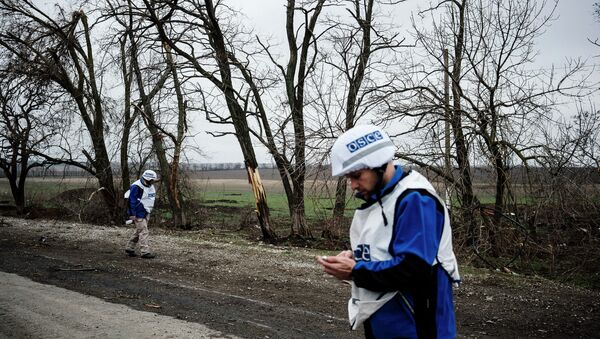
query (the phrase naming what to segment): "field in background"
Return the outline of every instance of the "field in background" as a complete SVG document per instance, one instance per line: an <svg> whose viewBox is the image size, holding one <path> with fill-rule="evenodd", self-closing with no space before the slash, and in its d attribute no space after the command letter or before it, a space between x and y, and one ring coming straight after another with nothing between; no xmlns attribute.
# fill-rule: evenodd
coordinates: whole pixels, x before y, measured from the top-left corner
<svg viewBox="0 0 600 339"><path fill-rule="evenodd" d="M193 172L186 177L185 197L206 206L254 208L254 197L244 170L223 170L219 171L203 171ZM68 197L61 196L70 191L75 195L74 200L82 204L89 200L91 195L98 187L96 179L91 177L31 177L26 180L26 201L29 206L58 207L65 203ZM310 176L305 185L306 195L306 212L308 220L323 219L330 217L334 201L335 180L331 178L324 180L318 180ZM272 215L277 218L284 218L289 216L289 212L283 186L279 177L279 173L274 169L264 169L260 171ZM477 184L475 187L481 202L485 204L492 203L494 198L494 186L490 184ZM0 178L0 200L5 204L12 204L13 200L8 183L7 178ZM361 202L353 198L349 189L348 195L346 216L350 217L355 207L359 206ZM443 185L434 183L441 196L444 190ZM526 202L532 199L525 197L520 197L519 202Z"/></svg>
<svg viewBox="0 0 600 339"><path fill-rule="evenodd" d="M53 204L52 199L67 191L73 190L86 189L93 191L98 188L98 184L96 178L64 178L50 177L46 178L38 177L27 178L26 185L26 197L27 205ZM6 178L0 178L0 199L6 203L13 204L13 198L11 194L10 187Z"/></svg>
<svg viewBox="0 0 600 339"><path fill-rule="evenodd" d="M186 179L184 194L188 200L197 202L203 206L218 207L223 210L229 207L237 209L254 209L255 200L250 186L244 176L244 172L232 170L197 174ZM28 206L37 206L53 208L61 207L70 200L77 205L84 204L89 201L98 187L96 178L87 178L33 177L26 180L26 200ZM326 218L330 216L334 200L332 193L335 187L335 182L306 182L306 210L308 219L313 220ZM289 211L283 187L280 180L264 179L263 182L272 215L277 218L284 218L289 216ZM0 178L0 200L5 204L13 205L13 200L8 182L5 178ZM348 190L348 216L352 216L353 209L361 203L353 198ZM164 195L159 197L158 203L164 202ZM156 186L160 191L160 183ZM238 215L228 215L234 218ZM66 206L71 209L76 207Z"/></svg>
<svg viewBox="0 0 600 339"><path fill-rule="evenodd" d="M192 179L190 182L188 196L198 199L205 205L213 205L247 207L253 208L255 201L251 188L247 181L242 179ZM322 181L314 183L307 183L305 206L308 219L322 219L331 216L334 199L333 191L335 183L331 182L327 183ZM287 201L281 181L275 180L263 180L263 184L267 194L267 198L270 209L273 216L281 218L289 216L289 211ZM348 198L347 215L351 217L353 210L361 203L356 199L352 198L348 189Z"/></svg>

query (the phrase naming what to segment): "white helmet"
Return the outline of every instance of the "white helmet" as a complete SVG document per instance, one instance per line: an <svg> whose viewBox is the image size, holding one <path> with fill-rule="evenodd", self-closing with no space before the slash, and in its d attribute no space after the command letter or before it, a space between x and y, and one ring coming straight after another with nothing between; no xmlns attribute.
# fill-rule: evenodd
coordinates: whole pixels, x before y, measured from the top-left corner
<svg viewBox="0 0 600 339"><path fill-rule="evenodd" d="M142 177L144 179L147 181L157 181L158 177L156 172L152 170L147 170L143 172Z"/></svg>
<svg viewBox="0 0 600 339"><path fill-rule="evenodd" d="M359 170L367 168L377 168L387 163L392 160L396 149L390 138L380 127L372 125L359 125L350 129L337 138L331 150L331 154L332 176L341 176Z"/></svg>

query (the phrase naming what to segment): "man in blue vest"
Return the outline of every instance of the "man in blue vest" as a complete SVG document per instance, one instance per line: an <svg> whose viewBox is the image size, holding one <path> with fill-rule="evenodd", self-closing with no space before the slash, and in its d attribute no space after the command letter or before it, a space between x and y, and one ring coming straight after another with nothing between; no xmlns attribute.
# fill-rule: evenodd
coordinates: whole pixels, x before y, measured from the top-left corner
<svg viewBox="0 0 600 339"><path fill-rule="evenodd" d="M325 272L340 280L349 281L352 286L352 295L348 303L348 310L351 327L355 330L363 323L366 338L453 338L456 334L452 287L460 281L456 259L453 251L448 211L428 180L415 171L404 172L402 168L392 162L396 148L386 133L377 126L361 125L348 130L337 139L332 148L331 155L332 175L345 176L350 182L351 187L365 203L356 210L350 229L351 251L344 251L336 256L316 257Z"/></svg>
<svg viewBox="0 0 600 339"><path fill-rule="evenodd" d="M149 216L154 206L156 195L156 191L153 184L159 180L155 171L147 170L143 172L142 177L131 185L130 190L125 193L125 196L128 200L128 212L129 218L135 224L136 230L129 240L125 252L130 256L136 256L135 247L139 245L141 257L145 259L151 259L156 256L150 252L149 245L149 239L148 222Z"/></svg>

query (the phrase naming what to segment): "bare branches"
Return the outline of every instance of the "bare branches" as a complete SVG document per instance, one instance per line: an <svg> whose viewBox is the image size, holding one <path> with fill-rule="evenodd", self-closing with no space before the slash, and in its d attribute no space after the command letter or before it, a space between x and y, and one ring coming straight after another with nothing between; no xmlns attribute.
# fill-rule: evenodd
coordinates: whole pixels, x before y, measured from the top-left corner
<svg viewBox="0 0 600 339"><path fill-rule="evenodd" d="M57 5L57 19L53 19L50 14L38 8L29 0L16 2L7 0L1 0L0 5L0 15L11 19L5 21L0 29L0 44L11 57L19 60L17 68L9 65L9 71L43 81L51 81L60 86L70 96L72 105L78 107L78 112L89 136L90 150L84 148L81 151L93 168L92 173L96 175L101 186L107 188L102 193L106 203L115 218L119 215L116 204L111 165L105 140L104 104L100 87L98 83L94 57L92 35L85 13L81 10L73 13L68 17L61 8ZM80 164L82 168L90 168L84 164Z"/></svg>

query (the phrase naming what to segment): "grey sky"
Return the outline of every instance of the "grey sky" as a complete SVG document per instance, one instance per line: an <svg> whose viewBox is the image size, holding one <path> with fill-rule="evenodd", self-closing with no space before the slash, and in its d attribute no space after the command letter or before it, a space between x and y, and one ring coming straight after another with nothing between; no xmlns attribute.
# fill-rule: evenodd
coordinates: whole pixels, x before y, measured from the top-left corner
<svg viewBox="0 0 600 339"><path fill-rule="evenodd" d="M596 64L600 64L600 47L593 46L587 39L600 39L600 23L593 15L593 4L599 0L560 0L556 13L556 19L543 37L538 40L539 55L533 68L549 68L553 66L559 68L563 66L567 59L580 58L586 62L591 67ZM285 23L285 0L226 0L225 2L238 9L247 17L247 25L255 28L256 32L262 35L271 35L282 43ZM205 153L207 157L199 160L203 162L222 162L241 161L242 157L237 141L231 136L224 137L217 140L201 132L196 138L196 142ZM408 0L398 6L399 14L398 18L403 29L408 29L410 25L408 14L419 6L424 7L428 2L420 0ZM257 155L260 162L271 162L270 157L262 147L257 147ZM199 122L198 127L203 130L212 129L206 122ZM600 67L596 67L596 74L600 74Z"/></svg>
<svg viewBox="0 0 600 339"><path fill-rule="evenodd" d="M540 40L540 54L539 63L548 65L552 63L558 63L562 62L567 58L581 57L585 59L589 59L591 65L599 63L600 48L592 45L587 39L589 38L593 40L600 37L600 22L593 16L593 4L599 0L561 0L558 5L557 12L557 19L547 31L546 35Z"/></svg>

